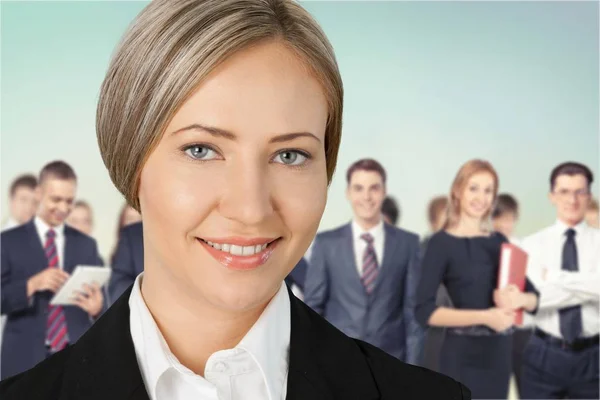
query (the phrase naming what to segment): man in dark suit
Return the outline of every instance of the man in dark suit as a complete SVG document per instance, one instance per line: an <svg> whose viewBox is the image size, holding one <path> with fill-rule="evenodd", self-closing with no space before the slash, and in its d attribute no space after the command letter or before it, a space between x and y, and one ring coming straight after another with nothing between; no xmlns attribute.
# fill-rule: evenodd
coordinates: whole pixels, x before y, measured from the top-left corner
<svg viewBox="0 0 600 400"><path fill-rule="evenodd" d="M86 287L77 297L73 306L50 306L49 301L64 283L77 265L98 265L97 246L93 239L78 231L65 225L64 221L72 208L76 190L76 176L71 167L64 162L56 161L47 165L42 169L36 194L39 200L38 215L30 222L2 233L0 241L1 247L1 313L8 316L2 346L1 370L0 374L3 378L23 372L54 353L77 341L104 309L104 297L101 290L96 287Z"/></svg>
<svg viewBox="0 0 600 400"><path fill-rule="evenodd" d="M143 229L142 222L137 222L122 228L119 234L119 238L117 248L112 263L112 273L109 285L109 298L111 303L114 302L132 285L136 278L144 270Z"/></svg>
<svg viewBox="0 0 600 400"><path fill-rule="evenodd" d="M423 335L423 330L414 318L414 299L418 279L419 257L419 241L418 236L384 223L382 219L381 206L386 194L386 172L376 160L366 159L354 163L347 172L347 196L355 212L353 222L331 231L319 234L314 242L305 284L304 302L349 336L364 340L380 348L403 361L418 365Z"/></svg>

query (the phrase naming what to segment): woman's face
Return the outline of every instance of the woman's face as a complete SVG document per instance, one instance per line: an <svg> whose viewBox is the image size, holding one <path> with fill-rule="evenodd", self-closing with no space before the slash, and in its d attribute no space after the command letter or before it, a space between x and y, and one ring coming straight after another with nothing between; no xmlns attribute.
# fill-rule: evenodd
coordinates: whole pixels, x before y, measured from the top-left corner
<svg viewBox="0 0 600 400"><path fill-rule="evenodd" d="M322 88L305 66L293 53L281 44L270 41L235 54L204 80L198 89L177 112L141 171L139 198L144 219L145 271L175 282L179 292L223 309L241 311L264 304L276 293L285 277L305 253L316 232L325 207L327 191L327 177L324 145L328 108Z"/></svg>
<svg viewBox="0 0 600 400"><path fill-rule="evenodd" d="M461 196L460 201L461 214L473 218L482 218L491 209L494 198L494 187L495 183L493 175L488 172L481 172L475 174L470 177Z"/></svg>

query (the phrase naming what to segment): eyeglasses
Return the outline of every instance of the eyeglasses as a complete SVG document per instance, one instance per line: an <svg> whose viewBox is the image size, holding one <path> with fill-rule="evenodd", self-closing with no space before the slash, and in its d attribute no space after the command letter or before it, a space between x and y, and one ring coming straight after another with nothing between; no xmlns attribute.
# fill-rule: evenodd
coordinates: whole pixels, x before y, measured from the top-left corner
<svg viewBox="0 0 600 400"><path fill-rule="evenodd" d="M561 189L553 192L561 199L564 199L571 198L574 196L579 199L587 197L590 193L588 189L581 189L573 191L571 190L565 189Z"/></svg>

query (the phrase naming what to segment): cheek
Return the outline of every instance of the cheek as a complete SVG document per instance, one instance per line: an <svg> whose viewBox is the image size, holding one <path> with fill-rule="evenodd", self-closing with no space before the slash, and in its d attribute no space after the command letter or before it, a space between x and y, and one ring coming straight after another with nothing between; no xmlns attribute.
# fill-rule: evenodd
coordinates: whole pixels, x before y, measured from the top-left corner
<svg viewBox="0 0 600 400"><path fill-rule="evenodd" d="M272 183L272 200L276 209L282 219L289 230L294 234L305 234L317 229L324 211L327 198L327 182L326 173L317 171L305 174L288 171L274 171ZM308 239L312 240L312 236Z"/></svg>
<svg viewBox="0 0 600 400"><path fill-rule="evenodd" d="M149 216L144 220L162 222L161 231L176 230L185 233L197 226L213 208L217 194L218 186L221 181L220 177L214 173L216 169L186 162L162 161L150 157L141 174L139 196L143 214Z"/></svg>

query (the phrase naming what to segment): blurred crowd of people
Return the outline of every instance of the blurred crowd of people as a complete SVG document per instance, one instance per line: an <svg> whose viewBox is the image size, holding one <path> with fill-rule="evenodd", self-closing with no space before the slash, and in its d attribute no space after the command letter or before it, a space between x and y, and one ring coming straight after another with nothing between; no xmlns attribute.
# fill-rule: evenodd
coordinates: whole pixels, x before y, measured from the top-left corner
<svg viewBox="0 0 600 400"><path fill-rule="evenodd" d="M521 398L598 398L598 311L600 255L599 202L591 196L593 176L588 167L571 161L557 166L550 174L549 197L556 210L556 221L548 221L548 227L523 239L515 238L515 228L521 212L514 194L499 193L500 180L491 163L474 159L461 166L447 196L437 196L425 207L430 232L423 238L399 227L402 215L398 201L387 193L388 173L378 161L364 158L351 165L346 174L348 199L354 213L349 224L318 234L307 254L285 280L303 301L347 335L367 341L404 361L442 372L469 386L475 398L507 398L510 376L515 376ZM127 204L122 207L116 223L115 247L108 260L100 258L94 239L94 214L92 204L78 197L75 172L65 162L58 161L47 164L38 176L27 174L17 177L9 187L9 216L2 228L2 378L19 373L76 339L129 287L143 270L142 216ZM111 266L113 272L107 289L85 293L76 307L60 307L53 327L39 328L48 322L47 310L37 310L43 317L36 319L30 308L35 294L48 297L68 279L68 271L78 264ZM525 250L529 258L526 288L496 287L502 243L511 243ZM530 312L522 326L515 326L513 317L518 309ZM46 255L30 250L31 238Z"/></svg>

